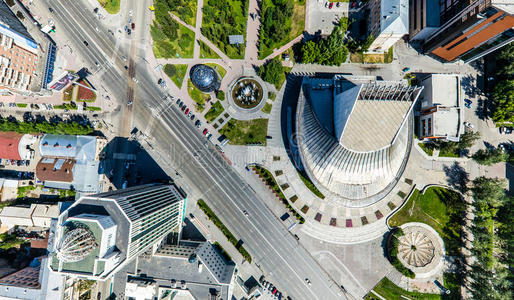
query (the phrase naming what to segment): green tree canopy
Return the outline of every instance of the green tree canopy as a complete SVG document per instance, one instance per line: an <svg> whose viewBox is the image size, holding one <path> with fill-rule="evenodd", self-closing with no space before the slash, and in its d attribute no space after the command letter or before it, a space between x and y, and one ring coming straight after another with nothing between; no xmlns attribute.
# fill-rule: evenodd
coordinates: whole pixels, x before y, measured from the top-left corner
<svg viewBox="0 0 514 300"><path fill-rule="evenodd" d="M498 83L495 87L492 94L493 105L492 112L493 110L492 117L493 121L498 123L509 122L514 122L514 79L512 80L504 80Z"/></svg>

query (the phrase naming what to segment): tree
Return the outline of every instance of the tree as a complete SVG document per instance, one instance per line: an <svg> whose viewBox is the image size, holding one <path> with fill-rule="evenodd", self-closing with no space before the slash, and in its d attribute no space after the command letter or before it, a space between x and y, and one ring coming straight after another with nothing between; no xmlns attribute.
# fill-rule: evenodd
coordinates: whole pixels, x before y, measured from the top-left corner
<svg viewBox="0 0 514 300"><path fill-rule="evenodd" d="M481 149L474 153L472 157L476 162L482 165L488 165L488 166L501 162L505 162L509 158L509 154L507 152L500 148L497 148L493 149Z"/></svg>
<svg viewBox="0 0 514 300"><path fill-rule="evenodd" d="M271 60L270 60L265 64L258 69L258 75L265 81L276 85L280 83L280 80L283 75L284 77L284 69L279 58L275 57Z"/></svg>
<svg viewBox="0 0 514 300"><path fill-rule="evenodd" d="M480 139L480 132L466 131L460 138L457 148L460 150L464 150L472 147L476 141Z"/></svg>
<svg viewBox="0 0 514 300"><path fill-rule="evenodd" d="M473 187L471 188L473 195L474 201L482 201L490 207L493 208L497 208L502 205L505 200L505 190L506 184L505 180L497 178L489 178L482 176L473 180Z"/></svg>
<svg viewBox="0 0 514 300"><path fill-rule="evenodd" d="M497 123L510 122L514 122L514 79L512 80L504 80L499 82L494 88L492 95L492 117L493 121Z"/></svg>
<svg viewBox="0 0 514 300"><path fill-rule="evenodd" d="M314 63L319 60L320 54L320 48L319 44L314 42L315 41L309 41L304 44L303 45L301 49L302 57L302 63L307 63L305 64Z"/></svg>

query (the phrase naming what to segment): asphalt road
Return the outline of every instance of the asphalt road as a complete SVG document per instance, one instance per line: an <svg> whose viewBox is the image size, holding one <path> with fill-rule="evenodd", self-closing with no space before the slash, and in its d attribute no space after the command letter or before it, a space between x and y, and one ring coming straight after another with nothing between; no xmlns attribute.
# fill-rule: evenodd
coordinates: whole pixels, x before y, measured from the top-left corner
<svg viewBox="0 0 514 300"><path fill-rule="evenodd" d="M330 278L305 249L299 247L297 242L267 208L262 200L223 159L201 133L177 108L175 104L165 102L162 91L158 88L156 81L143 62L135 64L138 82L132 107L133 126L146 131L151 138L152 147L147 147L148 152L157 156L156 161L162 161L161 167L169 174L174 175L176 162L182 161L180 174L192 183L194 189L201 192L205 200L235 235L239 237L257 265L267 274L271 274L277 286L294 299L333 299L344 298L342 290ZM97 21L92 14L77 1L51 1L51 5L54 9L54 20L61 29L66 28L71 42L86 62L93 66L96 60L106 67L98 75L106 87L120 99L125 99L127 88L127 75L120 57L129 52L128 45L117 44L114 37L105 30L95 31ZM250 212L248 218L243 215L242 210ZM126 106L123 102L121 113L125 113ZM88 40L89 47L84 46L83 40ZM311 284L305 283L305 278L309 278Z"/></svg>

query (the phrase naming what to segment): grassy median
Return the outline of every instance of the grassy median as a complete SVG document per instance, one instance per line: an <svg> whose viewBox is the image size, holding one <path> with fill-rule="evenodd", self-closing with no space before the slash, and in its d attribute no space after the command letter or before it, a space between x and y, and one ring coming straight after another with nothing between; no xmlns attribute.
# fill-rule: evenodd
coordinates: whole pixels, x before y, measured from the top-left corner
<svg viewBox="0 0 514 300"><path fill-rule="evenodd" d="M199 207L208 217L221 231L229 241L249 263L253 262L251 256L248 252L239 242L239 241L229 230L221 221L210 208L202 199L199 199L197 203Z"/></svg>

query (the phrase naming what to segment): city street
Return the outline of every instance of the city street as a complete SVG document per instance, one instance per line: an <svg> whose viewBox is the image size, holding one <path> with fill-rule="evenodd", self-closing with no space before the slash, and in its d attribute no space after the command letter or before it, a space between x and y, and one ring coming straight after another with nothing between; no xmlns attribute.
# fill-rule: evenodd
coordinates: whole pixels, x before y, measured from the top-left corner
<svg viewBox="0 0 514 300"><path fill-rule="evenodd" d="M343 296L343 290L326 274L305 249L301 248L294 239L265 206L262 199L252 191L240 177L227 165L214 148L182 113L174 107L163 105L163 94L156 84L156 78L151 75L145 64L134 64L136 78L138 82L132 107L134 119L131 127L136 127L152 137L141 143L166 172L174 176L176 167L181 166L179 172L195 191L199 192L235 235L239 237L252 256L254 263L262 269L266 275L272 275L277 285L295 299L337 299ZM125 100L121 106L126 107L127 75L120 57L129 50L104 30L96 31L93 27L96 21L89 8L85 9L81 4L62 1L51 1L57 26L68 29L69 38L73 45L87 62L102 61L107 62L101 74L97 74L116 98ZM140 0L134 14L143 16L148 3ZM124 108L120 110L121 121L128 119ZM250 215L246 218L241 211L246 209ZM84 47L83 42L87 38L90 46ZM146 127L153 118L152 126L148 131ZM145 30L143 24L137 24L138 28ZM306 277L312 283L306 284ZM141 47L140 52L147 51Z"/></svg>

